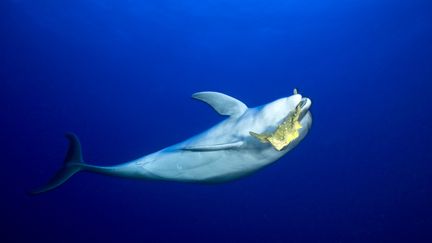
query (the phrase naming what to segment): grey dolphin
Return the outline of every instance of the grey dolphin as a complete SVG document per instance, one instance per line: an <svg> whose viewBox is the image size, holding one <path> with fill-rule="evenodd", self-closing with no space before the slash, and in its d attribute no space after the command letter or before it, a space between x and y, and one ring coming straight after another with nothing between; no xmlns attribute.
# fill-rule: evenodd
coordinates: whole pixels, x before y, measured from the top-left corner
<svg viewBox="0 0 432 243"><path fill-rule="evenodd" d="M300 95L294 89L294 94L255 108L249 108L239 100L224 94L216 92L203 92L195 93L192 97L207 103L218 113L229 117L207 130L182 142L129 162L113 166L96 166L85 163L82 156L80 143L76 135L70 133L65 135L69 141L69 148L63 165L60 169L48 183L32 192L36 194L48 191L58 187L79 171L88 171L107 175L139 179L210 183L223 182L240 178L274 162L296 146L307 135L312 123L312 118L309 109L311 105L311 100Z"/></svg>

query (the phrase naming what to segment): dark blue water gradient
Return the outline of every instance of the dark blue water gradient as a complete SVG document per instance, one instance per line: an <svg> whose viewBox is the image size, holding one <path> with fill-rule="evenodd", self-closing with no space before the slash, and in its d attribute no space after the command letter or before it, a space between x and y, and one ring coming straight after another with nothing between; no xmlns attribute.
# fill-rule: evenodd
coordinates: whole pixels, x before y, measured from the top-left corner
<svg viewBox="0 0 432 243"><path fill-rule="evenodd" d="M0 99L2 210L1 242L413 242L432 242L432 138L430 96L432 73L432 18L430 1L257 1L232 0L142 1L41 1L8 0L0 2ZM58 190L36 197L27 197L26 192L46 181L60 165L66 150L65 131L73 131L81 137L85 160L93 164L108 165L130 160L178 142L207 128L222 119L210 108L189 98L192 93L205 90L221 91L238 98L250 106L256 106L291 94L293 87L313 100L313 130L299 146L275 164L251 176L232 183L210 186L127 180L84 173L77 175Z"/></svg>

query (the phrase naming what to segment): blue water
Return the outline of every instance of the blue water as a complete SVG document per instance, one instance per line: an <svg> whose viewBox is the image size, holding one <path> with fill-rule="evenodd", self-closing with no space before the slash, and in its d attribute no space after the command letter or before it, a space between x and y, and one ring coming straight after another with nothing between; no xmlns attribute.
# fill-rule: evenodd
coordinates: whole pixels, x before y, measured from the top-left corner
<svg viewBox="0 0 432 243"><path fill-rule="evenodd" d="M282 0L191 0L125 1L103 0L47 1L5 0L0 2L0 28L1 180L2 184L0 242L432 242L432 138L430 93L432 89L432 2L425 0L304 1ZM230 183L211 186L161 182L136 181L84 173L78 174L57 190L31 198L25 193L44 183L60 166L67 148L64 132L73 131L81 138L85 160L92 164L110 165L134 159L185 139L209 127L222 119L208 106L189 98L193 92L208 90L224 92L253 107L290 95L294 87L312 100L313 125L311 132L301 144L276 163L246 178Z"/></svg>

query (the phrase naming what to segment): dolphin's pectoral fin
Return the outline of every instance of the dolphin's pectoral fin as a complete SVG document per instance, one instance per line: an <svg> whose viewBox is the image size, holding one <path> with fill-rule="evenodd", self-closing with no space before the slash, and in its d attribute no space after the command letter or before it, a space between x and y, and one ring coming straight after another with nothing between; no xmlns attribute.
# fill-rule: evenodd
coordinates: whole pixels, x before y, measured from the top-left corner
<svg viewBox="0 0 432 243"><path fill-rule="evenodd" d="M243 142L241 141L237 141L239 142L227 143L223 144L207 145L185 146L187 147L182 148L182 150L191 151L212 151L225 150L238 148L243 145Z"/></svg>
<svg viewBox="0 0 432 243"><path fill-rule="evenodd" d="M247 106L242 102L234 98L224 94L216 92L212 92L208 91L209 92L199 92L192 95L192 97L201 101L205 102L211 106L221 115L240 116L247 110Z"/></svg>

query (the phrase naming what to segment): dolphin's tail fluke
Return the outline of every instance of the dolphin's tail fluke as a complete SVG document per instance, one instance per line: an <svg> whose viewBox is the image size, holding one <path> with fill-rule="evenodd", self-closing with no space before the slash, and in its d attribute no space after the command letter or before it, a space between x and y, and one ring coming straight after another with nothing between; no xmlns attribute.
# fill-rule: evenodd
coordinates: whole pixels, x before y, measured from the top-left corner
<svg viewBox="0 0 432 243"><path fill-rule="evenodd" d="M57 172L48 182L48 183L41 187L31 192L32 195L38 194L52 190L63 184L65 182L72 176L79 171L85 167L85 164L82 157L81 146L78 137L72 133L68 133L64 136L69 140L69 147L63 165Z"/></svg>

